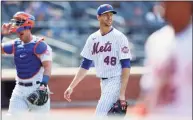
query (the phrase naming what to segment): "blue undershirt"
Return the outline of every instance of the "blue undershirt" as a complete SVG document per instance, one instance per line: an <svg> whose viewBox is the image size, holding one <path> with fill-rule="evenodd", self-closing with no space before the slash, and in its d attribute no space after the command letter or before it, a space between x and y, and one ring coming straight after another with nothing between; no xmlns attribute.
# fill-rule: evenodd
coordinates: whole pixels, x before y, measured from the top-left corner
<svg viewBox="0 0 193 120"><path fill-rule="evenodd" d="M120 60L122 68L130 68L130 59L122 59Z"/></svg>
<svg viewBox="0 0 193 120"><path fill-rule="evenodd" d="M89 70L90 66L91 67L92 62L93 61L86 58L84 58L81 64L81 68L83 68Z"/></svg>

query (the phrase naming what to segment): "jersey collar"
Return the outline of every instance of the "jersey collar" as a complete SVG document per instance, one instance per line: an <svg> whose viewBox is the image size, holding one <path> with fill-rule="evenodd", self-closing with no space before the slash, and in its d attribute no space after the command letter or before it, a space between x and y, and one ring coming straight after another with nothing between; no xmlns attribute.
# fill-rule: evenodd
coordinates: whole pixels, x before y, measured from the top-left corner
<svg viewBox="0 0 193 120"><path fill-rule="evenodd" d="M191 34L192 32L192 23L191 23L188 25L187 26L184 30L177 34L176 33L176 38L182 38L187 36L187 34Z"/></svg>
<svg viewBox="0 0 193 120"><path fill-rule="evenodd" d="M110 31L105 34L103 34L99 33L103 36L104 36L108 34L112 31L113 31L113 29L115 28L111 27Z"/></svg>

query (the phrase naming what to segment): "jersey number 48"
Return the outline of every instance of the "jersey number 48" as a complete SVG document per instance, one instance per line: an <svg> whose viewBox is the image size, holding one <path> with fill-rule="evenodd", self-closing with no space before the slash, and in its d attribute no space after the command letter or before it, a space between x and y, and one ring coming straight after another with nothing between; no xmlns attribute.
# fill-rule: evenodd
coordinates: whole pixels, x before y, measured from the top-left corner
<svg viewBox="0 0 193 120"><path fill-rule="evenodd" d="M105 56L104 62L108 65L112 65L112 66L116 65L116 57L112 57L108 56L106 58Z"/></svg>

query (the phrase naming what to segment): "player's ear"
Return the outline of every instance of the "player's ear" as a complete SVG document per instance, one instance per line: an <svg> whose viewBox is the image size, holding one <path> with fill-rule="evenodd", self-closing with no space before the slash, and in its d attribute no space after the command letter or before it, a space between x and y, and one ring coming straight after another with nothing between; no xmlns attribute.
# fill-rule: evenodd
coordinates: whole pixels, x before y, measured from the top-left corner
<svg viewBox="0 0 193 120"><path fill-rule="evenodd" d="M100 20L100 16L98 15L97 14L97 19Z"/></svg>

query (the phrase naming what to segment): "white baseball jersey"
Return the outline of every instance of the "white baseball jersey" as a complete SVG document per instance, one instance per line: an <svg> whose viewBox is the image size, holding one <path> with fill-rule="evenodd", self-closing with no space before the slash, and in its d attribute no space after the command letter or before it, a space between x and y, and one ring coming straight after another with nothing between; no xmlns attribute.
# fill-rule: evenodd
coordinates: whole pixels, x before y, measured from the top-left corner
<svg viewBox="0 0 193 120"><path fill-rule="evenodd" d="M168 25L165 26L155 32L151 35L149 37L146 42L145 47L145 66L147 70L145 74L141 77L140 83L140 87L144 90L143 92L151 90L152 87L155 79L153 73L157 67L158 65L159 67L160 62L167 58L168 55L171 48L173 41L174 43L174 38L175 36L174 31L172 27Z"/></svg>
<svg viewBox="0 0 193 120"><path fill-rule="evenodd" d="M161 59L163 60L159 62L161 63L155 67L158 67L153 71L157 77L161 77L170 74L171 76L170 82L171 87L173 87L175 91L173 102L172 100L170 104L158 106L155 108L162 113L168 113L176 115L187 116L192 116L192 24L190 24L184 31L176 35L174 42L170 50L167 55L166 59Z"/></svg>
<svg viewBox="0 0 193 120"><path fill-rule="evenodd" d="M102 78L100 77L110 78L108 77L120 76L122 70L120 62L121 59L131 59L131 56L129 48L129 43L127 37L122 33L116 29L115 28L111 28L113 29L108 33L105 35L101 35L101 34L100 30L97 31L89 36L83 49L81 53L81 56L93 61L96 71L96 76Z"/></svg>
<svg viewBox="0 0 193 120"><path fill-rule="evenodd" d="M190 24L184 31L176 35L176 42L173 53L173 59L172 57L170 61L173 62L167 67L164 69L168 69L168 67L173 67L174 71L173 78L173 83L176 89L176 99L173 104L172 107L175 108L175 112L180 114L192 116L192 24Z"/></svg>

